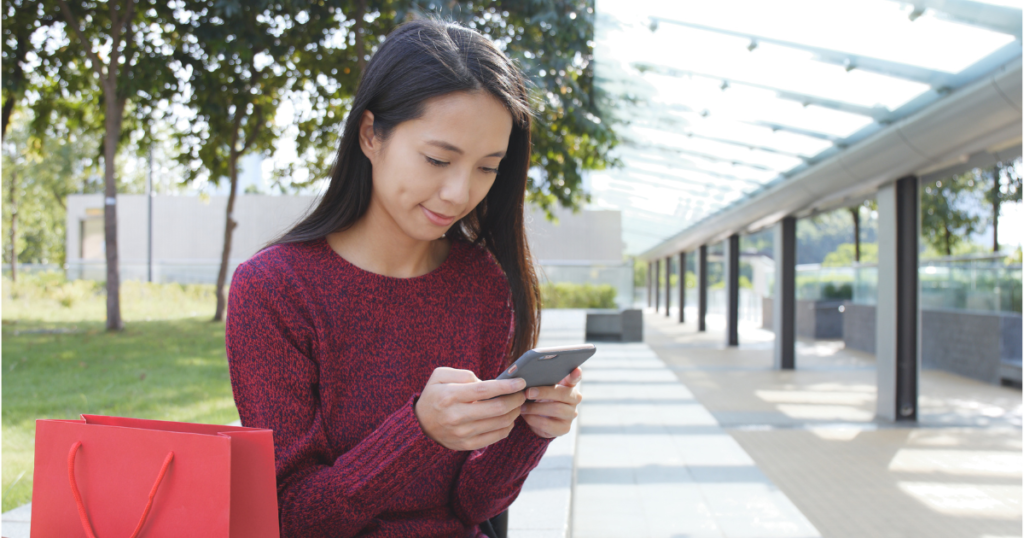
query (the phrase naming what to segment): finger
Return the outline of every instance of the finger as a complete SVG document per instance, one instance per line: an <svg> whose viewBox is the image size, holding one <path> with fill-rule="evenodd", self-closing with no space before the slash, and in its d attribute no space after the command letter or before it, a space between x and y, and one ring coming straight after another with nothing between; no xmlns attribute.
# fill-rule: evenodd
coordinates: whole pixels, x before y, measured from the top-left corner
<svg viewBox="0 0 1024 538"><path fill-rule="evenodd" d="M464 442L465 450L478 450L488 446L508 437L514 426L514 422L505 428L492 431L475 437Z"/></svg>
<svg viewBox="0 0 1024 538"><path fill-rule="evenodd" d="M492 399L484 400L462 404L458 410L462 421L467 422L487 419L504 415L513 410L517 410L522 406L526 399L523 390L515 393L499 396Z"/></svg>
<svg viewBox="0 0 1024 538"><path fill-rule="evenodd" d="M471 422L466 424L461 427L461 433L463 437L472 438L495 431L504 429L509 427L521 413L521 407L516 407L502 415L498 416Z"/></svg>
<svg viewBox="0 0 1024 538"><path fill-rule="evenodd" d="M557 437L563 435L569 431L571 427L571 423L539 415L524 416L524 419L537 436L545 438Z"/></svg>
<svg viewBox="0 0 1024 538"><path fill-rule="evenodd" d="M524 416L529 415L535 415L570 421L579 415L575 407L561 402L547 402L543 403L533 402L528 402L522 406L520 414Z"/></svg>
<svg viewBox="0 0 1024 538"><path fill-rule="evenodd" d="M582 371L578 366L557 384L560 385L570 387L575 387L579 382L582 378Z"/></svg>
<svg viewBox="0 0 1024 538"><path fill-rule="evenodd" d="M475 402L522 391L525 387L526 381L520 378L515 379L478 381L464 384L455 387L455 397L458 401L466 403Z"/></svg>
<svg viewBox="0 0 1024 538"><path fill-rule="evenodd" d="M572 405L577 405L582 399L578 389L573 388L561 385L553 386L532 387L526 391L526 397L530 400L550 400Z"/></svg>
<svg viewBox="0 0 1024 538"><path fill-rule="evenodd" d="M449 368L450 367L438 367L433 372L428 380L427 384L467 383L471 383L479 381L475 374L469 370Z"/></svg>

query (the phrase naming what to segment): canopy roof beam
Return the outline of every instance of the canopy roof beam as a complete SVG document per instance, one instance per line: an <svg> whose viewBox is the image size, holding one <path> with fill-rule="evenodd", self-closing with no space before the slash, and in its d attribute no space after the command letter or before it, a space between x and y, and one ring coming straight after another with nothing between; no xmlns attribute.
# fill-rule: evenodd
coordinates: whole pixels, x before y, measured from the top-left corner
<svg viewBox="0 0 1024 538"><path fill-rule="evenodd" d="M847 71L856 69L901 79L930 85L934 90L950 85L955 75L932 69L855 54L842 51L813 46L744 32L740 32L658 17L652 17L652 19L680 26L717 33L749 40L754 51L758 43L766 43L813 53L822 62L844 67ZM1020 18L1019 10L1016 17Z"/></svg>
<svg viewBox="0 0 1024 538"><path fill-rule="evenodd" d="M720 179L730 182L739 183L755 188L761 186L761 183L747 178L704 169L692 165L690 161L684 159L680 159L654 152L644 152L638 151L634 148L628 148L624 147L617 148L616 153L628 153L628 157L632 160L640 161L663 166L674 169L679 169Z"/></svg>
<svg viewBox="0 0 1024 538"><path fill-rule="evenodd" d="M846 102L792 91L768 85L726 78L690 70L676 68L643 62L634 62L633 66L641 71L649 71L668 76L681 77L694 76L718 80L722 80L724 85L743 85L754 88L775 92L778 98L797 102L804 106L814 105L843 112L868 117L880 123L891 121L891 111L884 106L868 107Z"/></svg>
<svg viewBox="0 0 1024 538"><path fill-rule="evenodd" d="M1007 6L1001 6L966 0L913 0L914 12L918 17L926 10L931 10L944 15L953 21L978 27L997 32L1015 36L1018 41L1022 40L1022 10ZM907 4L906 0L895 0Z"/></svg>
<svg viewBox="0 0 1024 538"><path fill-rule="evenodd" d="M641 143L623 137L622 144L634 147L643 147L658 148L664 151L683 155L694 156L708 161L725 163L739 166L743 166L761 171L766 171L778 174L782 173L778 170L761 165L747 162L736 159L730 159L709 154L671 147Z"/></svg>

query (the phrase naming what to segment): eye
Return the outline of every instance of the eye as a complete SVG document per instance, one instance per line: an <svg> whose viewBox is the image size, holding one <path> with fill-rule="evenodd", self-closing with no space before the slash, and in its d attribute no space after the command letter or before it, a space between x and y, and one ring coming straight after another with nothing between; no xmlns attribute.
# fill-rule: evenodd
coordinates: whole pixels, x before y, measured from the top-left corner
<svg viewBox="0 0 1024 538"><path fill-rule="evenodd" d="M482 167L481 169L486 172L489 173L497 175L499 171L497 168L490 168Z"/></svg>
<svg viewBox="0 0 1024 538"><path fill-rule="evenodd" d="M424 156L428 163L434 166L440 167L444 167L448 165L450 163L434 159L428 156Z"/></svg>

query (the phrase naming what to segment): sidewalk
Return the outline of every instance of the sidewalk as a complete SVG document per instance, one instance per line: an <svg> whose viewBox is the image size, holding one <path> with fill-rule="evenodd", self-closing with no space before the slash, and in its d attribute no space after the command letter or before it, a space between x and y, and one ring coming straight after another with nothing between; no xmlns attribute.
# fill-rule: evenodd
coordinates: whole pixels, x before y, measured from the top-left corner
<svg viewBox="0 0 1024 538"><path fill-rule="evenodd" d="M598 354L584 366L584 397L580 414L576 485L573 502L573 536L578 538L621 537L807 538L821 536L781 490L762 473L740 445L719 424L646 344L598 343Z"/></svg>
<svg viewBox="0 0 1024 538"><path fill-rule="evenodd" d="M773 333L742 324L739 348L723 347L724 320L710 316L707 333L696 333L693 321L682 325L665 316L647 313L645 317L645 340L676 377L690 389L697 400L825 537L867 537L1022 537L1022 485L1021 390L986 384L940 371L925 370L920 373L919 423L914 427L874 420L876 393L874 356L844 349L841 341L799 341L795 371L772 370Z"/></svg>

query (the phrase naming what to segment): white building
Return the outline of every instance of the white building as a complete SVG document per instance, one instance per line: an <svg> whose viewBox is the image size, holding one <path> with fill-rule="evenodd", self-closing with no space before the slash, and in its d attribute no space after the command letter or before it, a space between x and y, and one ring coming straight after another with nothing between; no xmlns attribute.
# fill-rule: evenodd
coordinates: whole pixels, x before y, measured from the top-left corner
<svg viewBox="0 0 1024 538"><path fill-rule="evenodd" d="M616 211L581 211L577 213L561 209L556 211L558 224L547 221L540 210L528 210L526 217L528 238L534 258L541 267L541 277L554 281L608 283L618 287L621 305L630 304L632 296L632 266L624 264L620 213ZM223 242L227 196L154 196L152 215L152 280L158 282L214 282L219 268ZM282 196L239 194L236 200L235 218L238 223L233 235L230 257L231 271L301 219L317 200L315 196ZM67 200L66 252L68 278L105 279L103 196L99 194L69 196ZM119 254L122 280L146 280L148 276L149 227L146 195L119 195L117 199Z"/></svg>

